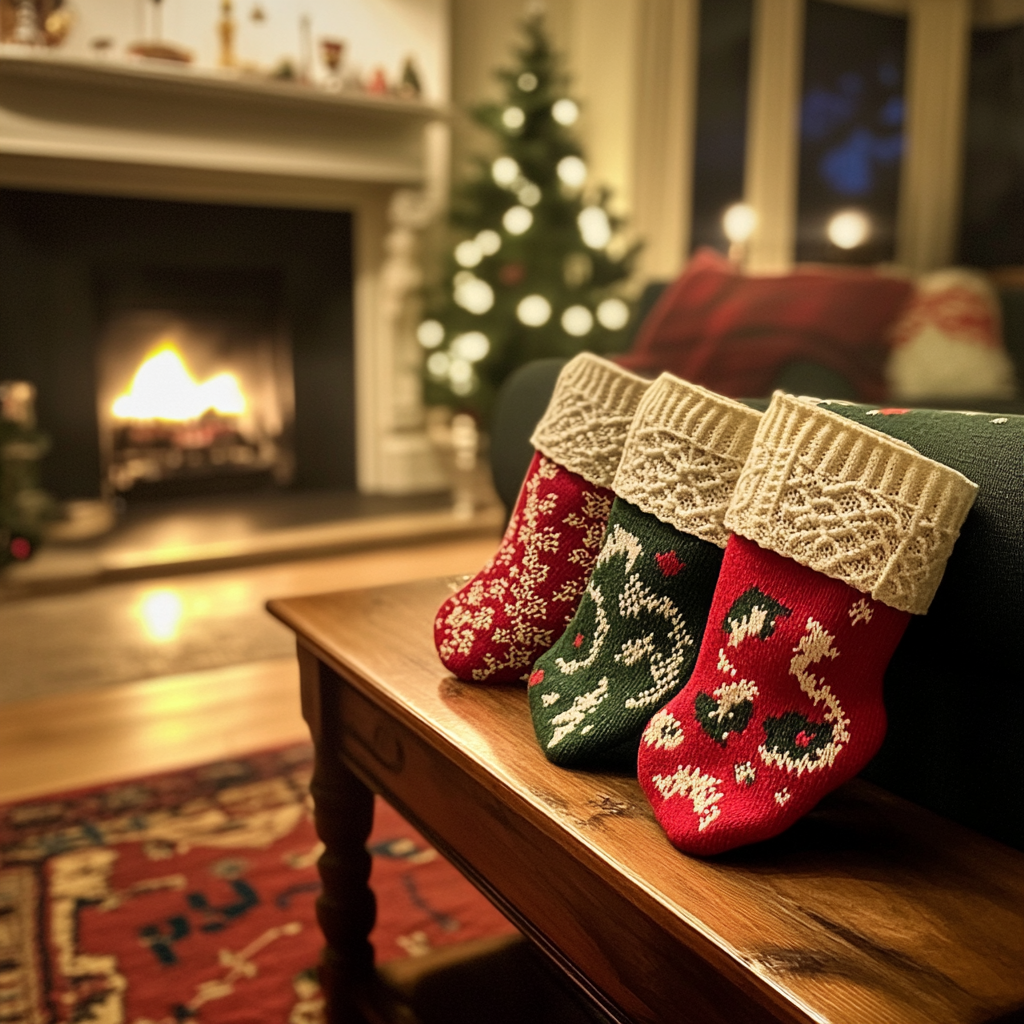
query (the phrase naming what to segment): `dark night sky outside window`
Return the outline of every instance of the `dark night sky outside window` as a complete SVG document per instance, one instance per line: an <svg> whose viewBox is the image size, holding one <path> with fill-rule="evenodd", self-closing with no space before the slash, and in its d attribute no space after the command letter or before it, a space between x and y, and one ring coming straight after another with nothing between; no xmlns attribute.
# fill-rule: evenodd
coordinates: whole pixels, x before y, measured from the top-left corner
<svg viewBox="0 0 1024 1024"><path fill-rule="evenodd" d="M901 18L817 0L807 0L801 111L797 257L801 261L870 263L893 259L903 138L906 20ZM849 251L838 248L826 235L830 217L844 209L862 210L870 219L871 235L865 243Z"/></svg>
<svg viewBox="0 0 1024 1024"><path fill-rule="evenodd" d="M976 30L972 35L971 59L965 141L965 159L960 261L972 266L1024 265L1024 24L1005 28Z"/></svg>
<svg viewBox="0 0 1024 1024"><path fill-rule="evenodd" d="M724 209L743 198L752 13L752 0L702 0L700 7L699 52L693 192L692 244L694 249L707 244L724 251L729 247L721 226Z"/></svg>

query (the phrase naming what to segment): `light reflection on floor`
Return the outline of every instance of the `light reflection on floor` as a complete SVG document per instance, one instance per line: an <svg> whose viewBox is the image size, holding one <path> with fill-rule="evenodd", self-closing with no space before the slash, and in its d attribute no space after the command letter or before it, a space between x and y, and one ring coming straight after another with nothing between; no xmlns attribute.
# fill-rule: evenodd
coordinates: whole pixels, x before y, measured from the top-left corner
<svg viewBox="0 0 1024 1024"><path fill-rule="evenodd" d="M423 577L476 571L493 552L498 538L485 538L412 546L295 562L111 585L73 593L0 603L0 703L61 692L268 659L294 657L294 637L264 611L268 598L399 582Z"/></svg>

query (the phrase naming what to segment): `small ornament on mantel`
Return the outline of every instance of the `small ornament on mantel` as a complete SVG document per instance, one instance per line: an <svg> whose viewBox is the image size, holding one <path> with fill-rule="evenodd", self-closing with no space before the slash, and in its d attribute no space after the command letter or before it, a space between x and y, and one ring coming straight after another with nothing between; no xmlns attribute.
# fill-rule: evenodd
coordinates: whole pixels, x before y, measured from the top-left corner
<svg viewBox="0 0 1024 1024"><path fill-rule="evenodd" d="M380 66L376 66L366 86L366 91L371 94L376 95L387 95L389 91L385 70Z"/></svg>
<svg viewBox="0 0 1024 1024"><path fill-rule="evenodd" d="M133 56L149 59L173 61L179 63L191 63L194 55L187 49L167 42L162 39L162 0L151 0L153 29L151 39L147 41L140 41L128 47L128 53Z"/></svg>
<svg viewBox="0 0 1024 1024"><path fill-rule="evenodd" d="M419 99L422 95L422 85L415 61L412 56L407 56L404 62L398 93L404 99Z"/></svg>

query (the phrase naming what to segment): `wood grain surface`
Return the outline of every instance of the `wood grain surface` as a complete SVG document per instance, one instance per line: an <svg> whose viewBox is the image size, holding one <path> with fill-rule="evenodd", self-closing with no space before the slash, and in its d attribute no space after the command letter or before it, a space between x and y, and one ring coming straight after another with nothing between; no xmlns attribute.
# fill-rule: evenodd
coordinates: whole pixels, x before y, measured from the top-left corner
<svg viewBox="0 0 1024 1024"><path fill-rule="evenodd" d="M635 779L626 774L564 771L546 762L534 739L525 691L519 686L471 686L450 678L437 659L432 640L433 614L457 580L436 581L270 602L270 610L298 634L304 654L320 661L319 684L332 710L317 724L322 749L333 749L356 776L387 797L595 998L612 1018L655 1022L829 1021L838 1024L924 1024L1024 1020L1024 856L860 781L845 785L782 837L713 859L693 859L674 850L661 833Z"/></svg>

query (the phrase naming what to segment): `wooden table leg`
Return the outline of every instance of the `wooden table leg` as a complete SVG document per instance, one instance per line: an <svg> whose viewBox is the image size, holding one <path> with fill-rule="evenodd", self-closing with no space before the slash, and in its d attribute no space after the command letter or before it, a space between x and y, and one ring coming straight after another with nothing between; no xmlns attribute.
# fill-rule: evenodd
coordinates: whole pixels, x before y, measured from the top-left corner
<svg viewBox="0 0 1024 1024"><path fill-rule="evenodd" d="M324 738L323 725L329 731L337 725L337 689L334 675L322 667L317 658L300 644L298 649L304 718L308 722L315 748L315 765L311 786L317 832L326 849L317 863L324 890L317 902L317 918L326 941L319 969L327 1006L329 1024L360 1024L365 1019L358 1007L374 986L373 949L368 939L376 919L376 900L368 883L372 862L366 846L372 825L374 800L372 792L342 763L337 751Z"/></svg>

